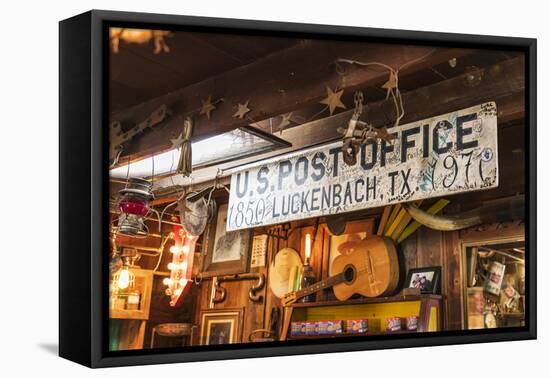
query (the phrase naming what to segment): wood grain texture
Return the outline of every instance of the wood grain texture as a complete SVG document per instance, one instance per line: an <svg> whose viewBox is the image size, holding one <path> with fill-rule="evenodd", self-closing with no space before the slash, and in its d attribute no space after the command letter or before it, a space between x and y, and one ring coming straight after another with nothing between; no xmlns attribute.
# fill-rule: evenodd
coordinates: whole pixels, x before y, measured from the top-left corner
<svg viewBox="0 0 550 378"><path fill-rule="evenodd" d="M446 268L442 270L442 289L445 295L444 308L444 321L446 330L458 330L462 328L463 324L463 288L461 256L461 252L459 246L460 240L458 231L443 232L443 246L442 250L443 254L443 264Z"/></svg>
<svg viewBox="0 0 550 378"><path fill-rule="evenodd" d="M336 41L323 41L303 40L302 42L250 64L242 66L221 74L111 115L111 120L117 120L123 124L134 124L145 118L152 110L162 104L166 104L175 116L162 127L157 128L154 133L145 133L135 138L123 156L133 158L171 147L169 141L181 128L181 117L201 107L200 100L212 94L213 99L223 98L223 101L213 113L210 121L205 117L197 118L194 140L203 138L249 124L251 119L259 121L316 103L326 97L326 86L349 90L369 85L381 85L388 77L388 70L378 69L367 70L358 66L349 66L344 77L340 76L335 68L335 61L340 58L355 59L363 61L379 61L396 68L410 61L416 62L402 69L400 75L404 76L446 61L453 57L469 54L474 50L456 49L440 49L435 51L427 47L403 46ZM232 117L238 104L248 101L251 111L246 118L241 119ZM127 160L122 158L121 163Z"/></svg>

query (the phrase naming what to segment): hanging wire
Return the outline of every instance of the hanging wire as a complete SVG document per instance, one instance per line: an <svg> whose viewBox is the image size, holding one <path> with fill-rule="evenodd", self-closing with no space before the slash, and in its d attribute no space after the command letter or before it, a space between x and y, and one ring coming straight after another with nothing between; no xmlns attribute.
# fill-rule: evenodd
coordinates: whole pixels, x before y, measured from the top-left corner
<svg viewBox="0 0 550 378"><path fill-rule="evenodd" d="M130 159L128 159L127 164L126 181L125 186L125 190L128 186L129 181L130 165Z"/></svg>
<svg viewBox="0 0 550 378"><path fill-rule="evenodd" d="M111 169L115 167L119 160L121 153L122 155L123 150L121 147L118 152L116 156L111 163L109 167L109 169Z"/></svg>
<svg viewBox="0 0 550 378"><path fill-rule="evenodd" d="M149 210L155 214L157 218L158 222L158 228L160 234L162 231L162 219L158 211L152 207ZM151 185L153 186L155 178L155 155L153 152L152 157L152 166ZM154 195L151 191L152 196L153 194L153 198L154 200Z"/></svg>
<svg viewBox="0 0 550 378"><path fill-rule="evenodd" d="M355 60L341 58L336 60L336 72L341 76L347 75L347 72L343 69L339 63L344 63L366 67L376 66L381 67L389 71L390 79L393 77L395 81L395 88L388 88L386 99L391 95L395 108L396 114L396 118L394 123L394 127L398 126L405 115L405 111L402 96L399 87L399 72L403 69L420 61L424 60L429 56L433 54L437 49L434 48L422 56L404 63L398 67L394 68L384 63L374 61L370 62L363 62Z"/></svg>
<svg viewBox="0 0 550 378"><path fill-rule="evenodd" d="M174 150L172 150L172 152L171 156L172 160L169 172L170 172L170 176L169 176L173 187L175 184L173 180L173 169L175 161L174 158L174 151L179 151L182 149L177 148Z"/></svg>
<svg viewBox="0 0 550 378"><path fill-rule="evenodd" d="M172 232L171 231L168 235L161 240L161 245L159 249L159 254L157 262L154 269L152 270L155 272L159 269L162 259L167 241L170 239L175 239L174 237L174 233Z"/></svg>
<svg viewBox="0 0 550 378"><path fill-rule="evenodd" d="M155 183L154 182L155 176L155 155L156 154L152 153L152 165L151 180L151 184Z"/></svg>
<svg viewBox="0 0 550 378"><path fill-rule="evenodd" d="M178 202L178 200L176 200L170 203L166 206L165 206L161 212L160 218L163 219L164 217L164 215L167 209L177 204Z"/></svg>

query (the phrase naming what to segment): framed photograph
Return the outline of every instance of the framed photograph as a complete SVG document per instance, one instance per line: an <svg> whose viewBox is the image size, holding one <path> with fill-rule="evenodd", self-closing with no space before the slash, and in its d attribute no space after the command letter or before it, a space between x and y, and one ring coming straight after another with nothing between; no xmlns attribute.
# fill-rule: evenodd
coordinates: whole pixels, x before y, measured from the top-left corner
<svg viewBox="0 0 550 378"><path fill-rule="evenodd" d="M420 289L422 294L440 294L440 281L441 269L440 265L435 267L430 267L410 269L407 274L406 283L408 288L415 288Z"/></svg>
<svg viewBox="0 0 550 378"><path fill-rule="evenodd" d="M200 345L219 345L240 343L242 336L242 326L244 310L241 308L236 309L229 308L225 309L216 309L202 310L200 316Z"/></svg>
<svg viewBox="0 0 550 378"><path fill-rule="evenodd" d="M225 227L227 222L228 205L224 204L219 206L215 222L210 223L210 228L208 232L208 245L203 256L203 263L201 275L204 278L223 275L244 273L248 272L251 246L251 234L250 230L240 230L227 232Z"/></svg>
<svg viewBox="0 0 550 378"><path fill-rule="evenodd" d="M532 339L537 337L536 298L536 40L532 39L194 17L94 10L59 22L59 157L60 171L59 220L59 356L92 367L130 365ZM163 324L183 324L182 329L200 329L202 341L187 344L170 337L156 338L150 348L154 328ZM418 326L410 332L382 332L388 316L397 324L416 318ZM369 326L365 333L349 335L346 331L346 318ZM487 329L477 307L491 310L495 328ZM263 329L273 342L252 342L250 335ZM487 290L486 279L492 271L503 277ZM422 289L405 297L395 294L408 286ZM138 272L149 272L147 285Z"/></svg>

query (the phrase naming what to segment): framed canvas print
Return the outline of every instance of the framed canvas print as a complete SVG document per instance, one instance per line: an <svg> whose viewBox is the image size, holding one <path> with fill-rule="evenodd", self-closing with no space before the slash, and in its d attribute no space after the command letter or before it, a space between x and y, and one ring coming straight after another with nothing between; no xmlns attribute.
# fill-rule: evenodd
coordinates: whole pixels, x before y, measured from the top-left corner
<svg viewBox="0 0 550 378"><path fill-rule="evenodd" d="M145 364L528 339L536 338L536 179L535 175L536 41L531 39L298 24L102 11L91 11L60 22L60 356L93 367Z"/></svg>

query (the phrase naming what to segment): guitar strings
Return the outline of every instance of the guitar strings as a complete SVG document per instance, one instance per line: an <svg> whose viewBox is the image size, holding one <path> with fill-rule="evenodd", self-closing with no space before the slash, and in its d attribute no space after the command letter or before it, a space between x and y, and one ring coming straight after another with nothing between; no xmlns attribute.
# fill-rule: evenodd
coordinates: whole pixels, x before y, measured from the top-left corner
<svg viewBox="0 0 550 378"><path fill-rule="evenodd" d="M334 276L332 276L324 280L322 280L315 284L307 288L302 289L293 293L299 294L298 293L307 291L307 290L316 286L322 283L323 283L324 286L330 280L339 276L343 276L345 272L342 272ZM325 288L318 287L318 288L310 293L303 295L302 294L299 298L303 297L321 290ZM367 268L363 270L358 270L357 273L358 275L363 273L368 272L369 268ZM338 284L346 282L344 281L329 285L324 287L332 287ZM298 296L297 294L297 298L298 300Z"/></svg>

